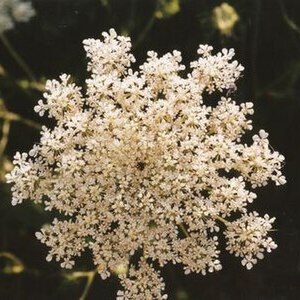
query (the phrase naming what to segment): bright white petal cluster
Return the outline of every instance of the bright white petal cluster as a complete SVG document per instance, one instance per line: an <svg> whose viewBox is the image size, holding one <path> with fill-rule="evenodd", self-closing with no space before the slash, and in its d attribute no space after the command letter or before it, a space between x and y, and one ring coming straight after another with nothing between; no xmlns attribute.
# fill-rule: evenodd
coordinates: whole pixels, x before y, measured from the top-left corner
<svg viewBox="0 0 300 300"><path fill-rule="evenodd" d="M225 236L228 241L226 249L231 253L233 253L237 256L242 257L242 264L246 266L247 269L251 269L253 265L257 263L257 259L264 259L264 251L270 252L278 247L277 246L272 239L273 238L267 236L268 232L272 229L272 224L275 220L275 218L271 218L266 214L263 218L258 216L258 212L253 212L248 215L244 215L239 219L229 224L225 232Z"/></svg>
<svg viewBox="0 0 300 300"><path fill-rule="evenodd" d="M169 262L182 264L186 274L193 272L205 274L222 268L219 258L218 236L220 221L226 226L227 249L242 258L242 263L249 269L264 252L276 248L275 243L267 235L274 220L247 212L247 205L255 200L256 194L248 189L267 184L271 180L278 184L285 184L285 178L280 172L284 158L269 147L267 135L263 130L253 137L253 144L240 143L244 133L252 128L248 115L253 114L253 106L250 102L239 104L229 98L222 97L216 106L204 106L202 98L206 92L235 88L235 82L243 69L236 61L232 61L234 50L225 50L213 56L211 46L199 46L200 59L191 63L191 72L186 71L181 62L181 54L177 50L160 57L150 50L147 60L136 72L129 65L136 60L130 52L131 47L130 38L118 36L114 30L103 33L104 41L89 39L83 42L89 60L88 69L92 75L86 82L85 93L70 80L70 76L62 75L59 80L47 81L44 100L40 100L35 109L40 115L47 113L57 121L53 129L43 127L40 142L27 154L17 153L14 160L14 169L7 177L8 182L12 182L13 204L21 203L25 198L44 204L46 209L61 212L61 220L55 219L52 224L44 227L35 235L50 248L47 260L54 259L61 262L61 267L70 268L75 264L75 259L88 249L92 252L94 263L103 279L118 272L125 291L118 291L118 299L165 299L164 286L158 273L152 265L163 266Z"/></svg>
<svg viewBox="0 0 300 300"><path fill-rule="evenodd" d="M225 89L235 89L235 82L236 80L244 69L237 61L231 61L235 54L234 49L229 49L231 50L224 49L216 55L211 55L211 51L213 50L213 47L206 45L200 45L197 53L201 55L197 61L191 63L191 67L193 68L192 77L196 80L210 93L216 90L222 91Z"/></svg>
<svg viewBox="0 0 300 300"><path fill-rule="evenodd" d="M35 11L32 6L33 5L29 2L24 2L21 0L1 0L0 3L0 33L2 33L13 28L15 23L18 22L27 22L35 15Z"/></svg>

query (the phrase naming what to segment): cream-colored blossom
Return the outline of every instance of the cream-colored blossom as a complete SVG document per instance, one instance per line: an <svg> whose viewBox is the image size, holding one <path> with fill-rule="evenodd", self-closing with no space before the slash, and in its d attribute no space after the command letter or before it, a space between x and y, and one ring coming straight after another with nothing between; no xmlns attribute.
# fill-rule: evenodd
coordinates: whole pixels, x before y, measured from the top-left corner
<svg viewBox="0 0 300 300"><path fill-rule="evenodd" d="M86 81L85 93L71 81L69 75L62 75L59 80L48 80L44 99L39 101L35 109L41 116L46 113L57 122L53 128L42 127L40 142L27 153L17 153L13 161L14 169L7 176L7 181L12 183L13 205L28 199L44 204L46 210L58 211L62 216L43 228L35 236L50 248L47 260L58 260L63 268L72 268L77 257L89 248L99 273L104 280L113 273L119 276L124 289L118 292L117 299L166 299L163 282L153 263L162 267L169 262L182 264L185 273L194 272L204 274L222 269L218 239L221 221L226 226L227 250L242 258L242 264L249 269L263 256L264 251L269 252L277 246L268 235L274 219L247 212L247 205L255 200L256 195L250 187L254 188L274 181L277 185L286 183L281 171L284 157L270 148L265 130L253 136L253 144L240 143L243 135L253 127L248 117L253 114L253 104L249 102L240 104L230 98L221 97L216 107L203 104L206 94L235 88L235 83L244 67L233 61L234 51L224 49L216 54L212 54L213 48L204 44L199 47L199 59L191 63L191 70L183 77L181 73L186 68L181 63L181 52L174 51L161 57L153 51L148 52L147 61L136 71L130 68L135 57L130 53L131 45L129 37L119 37L113 29L103 34L104 40L87 39L83 43L89 60L88 69L92 74ZM141 261L136 266L132 262L132 256Z"/></svg>
<svg viewBox="0 0 300 300"><path fill-rule="evenodd" d="M277 248L277 246L271 237L267 236L268 232L272 229L272 224L275 220L275 218L271 218L266 214L263 218L259 216L257 212L253 212L248 215L242 215L242 217L231 223L227 227L225 232L225 236L227 239L227 249L236 256L242 257L242 265L246 266L247 269L251 269L253 265L257 263L257 259L263 259L264 257L263 251L271 252L272 250Z"/></svg>
<svg viewBox="0 0 300 300"><path fill-rule="evenodd" d="M22 0L1 0L0 3L0 33L9 30L13 28L15 23L20 22L27 22L35 15L35 11L31 3L27 1L23 2Z"/></svg>

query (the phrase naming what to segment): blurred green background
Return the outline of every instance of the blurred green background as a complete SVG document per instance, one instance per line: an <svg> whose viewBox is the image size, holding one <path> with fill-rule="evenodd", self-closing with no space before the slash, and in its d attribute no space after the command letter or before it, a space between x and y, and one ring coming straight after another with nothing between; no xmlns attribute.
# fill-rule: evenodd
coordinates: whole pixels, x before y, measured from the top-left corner
<svg viewBox="0 0 300 300"><path fill-rule="evenodd" d="M184 276L181 267L167 266L162 273L167 284L167 291L171 300L243 299L247 300L280 299L300 299L300 99L300 0L234 0L225 2L214 0L31 0L37 14L30 22L16 24L14 29L5 32L0 41L0 188L0 300L27 299L79 299L84 289L87 279L81 271L89 271L92 267L88 254L77 264L76 273L62 271L57 263L44 261L48 249L35 238L34 233L52 218L39 207L28 202L12 208L9 186L4 183L4 173L10 170L12 157L16 151L28 151L34 142L38 141L40 124L52 125L49 121L34 114L33 109L42 94L45 79L58 77L62 73L70 73L78 83L83 83L87 75L85 56L81 42L88 37L99 38L102 32L114 27L118 33L131 36L133 43L133 51L138 64L146 59L146 50L154 50L161 54L176 49L182 52L184 64L196 58L197 45L209 43L218 51L224 47L235 48L238 60L245 66L244 76L238 81L238 90L231 96L238 102L253 101L255 106L254 131L262 128L269 132L272 146L286 157L285 173L288 181L286 185L278 188L273 185L258 190L258 198L251 208L277 217L274 238L279 247L250 271L246 271L237 259L224 252L221 256L224 270L206 276L196 275ZM113 277L105 281L95 278L86 299L115 299L116 291L119 287L117 279ZM26 73L12 52L17 52L30 69Z"/></svg>

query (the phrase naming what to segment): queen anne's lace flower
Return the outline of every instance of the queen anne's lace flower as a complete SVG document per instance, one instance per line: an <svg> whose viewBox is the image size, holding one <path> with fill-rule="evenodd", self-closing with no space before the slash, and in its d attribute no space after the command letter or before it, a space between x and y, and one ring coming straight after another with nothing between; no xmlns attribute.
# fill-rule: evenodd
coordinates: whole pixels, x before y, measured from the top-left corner
<svg viewBox="0 0 300 300"><path fill-rule="evenodd" d="M0 3L0 33L1 33L8 30L13 28L14 27L14 23L19 22L27 22L35 15L35 11L32 6L30 2L24 2L20 0L1 0Z"/></svg>
<svg viewBox="0 0 300 300"><path fill-rule="evenodd" d="M81 255L86 249L90 249L99 274L105 279L120 269L119 276L125 291L118 291L118 299L165 299L163 281L151 263L156 263L161 267L170 262L182 264L186 274L193 272L205 274L222 268L219 258L218 235L220 221L226 226L225 235L229 251L242 258L242 264L249 269L263 256L264 251L269 252L277 246L268 235L274 219L247 212L247 205L255 200L256 194L248 188L264 185L271 180L278 184L285 184L285 179L280 170L285 158L270 149L266 132L262 130L254 137L251 146L240 142L243 134L252 128L248 115L253 114L253 106L250 102L239 104L229 98L222 97L215 107L205 106L201 100L205 92L235 88L235 82L243 69L236 61L232 61L234 50L225 50L213 56L212 47L200 45L198 60L191 63L192 71L184 77L180 75L185 68L181 63L181 54L177 50L160 57L150 50L147 61L135 72L129 66L135 59L130 52L131 44L129 38L118 36L114 30L104 33L104 41L89 39L83 42L89 61L88 66L91 76L86 82L86 93L70 81L70 76L62 75L59 80L47 81L44 100L40 100L34 110L42 116L45 112L57 122L53 129L43 127L40 142L27 154L16 153L14 160L14 169L7 177L8 182L13 183L13 205L28 199L44 204L46 210L56 210L63 216L40 230L35 236L50 248L47 260L56 259L65 268L72 268L75 262L74 258ZM132 263L131 256L141 259L137 265Z"/></svg>

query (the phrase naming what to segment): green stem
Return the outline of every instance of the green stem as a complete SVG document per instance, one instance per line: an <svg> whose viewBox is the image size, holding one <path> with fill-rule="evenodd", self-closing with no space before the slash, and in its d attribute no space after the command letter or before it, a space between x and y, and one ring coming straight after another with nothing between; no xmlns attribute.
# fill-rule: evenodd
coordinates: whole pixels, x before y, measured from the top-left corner
<svg viewBox="0 0 300 300"><path fill-rule="evenodd" d="M186 237L189 237L190 236L183 224L179 224L180 229L182 230Z"/></svg>
<svg viewBox="0 0 300 300"><path fill-rule="evenodd" d="M298 34L300 35L300 27L291 19L287 13L287 12L283 3L281 0L279 0L279 3L282 15L284 20L289 27Z"/></svg>
<svg viewBox="0 0 300 300"><path fill-rule="evenodd" d="M80 298L78 299L81 300L85 300L87 296L94 279L96 274L96 270L92 271L87 274L87 281L83 292Z"/></svg>
<svg viewBox="0 0 300 300"><path fill-rule="evenodd" d="M10 121L5 119L2 125L2 136L0 142L0 159L2 159L4 153L8 142L8 140L10 129Z"/></svg>
<svg viewBox="0 0 300 300"><path fill-rule="evenodd" d="M0 111L0 119L3 119L7 121L15 121L20 122L30 127L32 127L36 129L40 130L42 126L38 123L29 119L23 117L17 114L7 111Z"/></svg>
<svg viewBox="0 0 300 300"><path fill-rule="evenodd" d="M153 25L156 18L155 17L155 13L158 7L159 3L159 1L157 0L154 11L152 15L148 21L146 25L137 38L133 46L134 49L136 49L141 43L145 38L148 32L149 32Z"/></svg>
<svg viewBox="0 0 300 300"><path fill-rule="evenodd" d="M155 20L155 16L153 15L152 15L145 27L144 29L140 34L134 44L134 47L132 48L136 49L141 43L144 39L148 32L151 28L153 25Z"/></svg>
<svg viewBox="0 0 300 300"><path fill-rule="evenodd" d="M5 33L1 33L0 36L0 38L3 44L19 66L30 79L30 80L35 81L36 81L35 75L19 54L17 52L9 41L4 34Z"/></svg>
<svg viewBox="0 0 300 300"><path fill-rule="evenodd" d="M215 216L215 219L219 220L221 222L226 226L227 226L231 223L230 222L219 216Z"/></svg>

